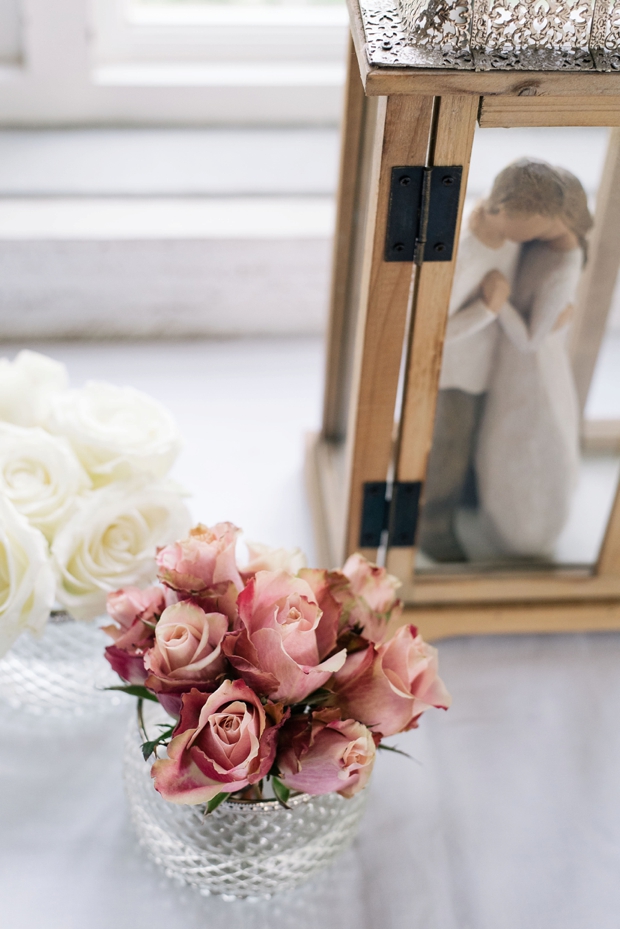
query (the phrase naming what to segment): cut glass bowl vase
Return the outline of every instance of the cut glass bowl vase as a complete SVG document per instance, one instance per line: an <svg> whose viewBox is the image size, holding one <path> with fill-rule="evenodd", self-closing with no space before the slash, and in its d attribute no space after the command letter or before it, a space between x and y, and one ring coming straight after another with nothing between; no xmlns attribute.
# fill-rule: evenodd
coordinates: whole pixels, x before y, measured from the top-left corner
<svg viewBox="0 0 620 929"><path fill-rule="evenodd" d="M104 647L111 642L96 622L77 621L64 611L53 611L41 635L37 637L25 631L0 661L0 702L4 707L33 716L50 717L91 717L95 714L106 713L122 705L127 699L124 695L104 689L121 683L104 657Z"/></svg>
<svg viewBox="0 0 620 929"><path fill-rule="evenodd" d="M347 800L334 793L313 797L306 794L291 795L287 810L274 799L259 801L225 801L207 816L204 805L177 805L164 800L155 789L150 774L153 758L144 762L140 746L147 734L150 740L160 733L156 723L171 721L157 704L144 704L144 732L135 720L131 720L126 739L124 772L131 817L140 845L169 878L198 890L202 895L221 894L225 899L269 897L276 893L293 889L324 868L353 841L364 809L366 790Z"/></svg>

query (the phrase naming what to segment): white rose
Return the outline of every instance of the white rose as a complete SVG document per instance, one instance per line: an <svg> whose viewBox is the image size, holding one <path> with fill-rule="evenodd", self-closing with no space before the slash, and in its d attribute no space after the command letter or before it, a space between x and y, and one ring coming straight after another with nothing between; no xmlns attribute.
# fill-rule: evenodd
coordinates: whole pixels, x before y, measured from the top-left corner
<svg viewBox="0 0 620 929"><path fill-rule="evenodd" d="M56 531L69 517L75 508L77 496L89 488L92 484L66 439L51 435L38 427L26 428L0 422L0 489L16 508L23 515L51 541Z"/></svg>
<svg viewBox="0 0 620 929"><path fill-rule="evenodd" d="M91 619L105 612L107 593L130 586L145 586L156 577L155 549L187 536L191 523L190 516L178 493L167 483L150 484L134 481L112 485L88 493L79 501L77 511L58 533L52 546L52 554L58 577L57 599L76 619Z"/></svg>
<svg viewBox="0 0 620 929"><path fill-rule="evenodd" d="M273 548L265 544L253 542L246 542L250 561L241 570L242 575L252 575L259 571L284 571L294 575L308 564L303 552L298 548L291 550L283 548Z"/></svg>
<svg viewBox="0 0 620 929"><path fill-rule="evenodd" d="M12 363L6 358L0 358L0 419L23 426L41 425L47 417L52 396L67 389L68 385L68 375L64 365L44 355L31 351L25 350L20 352Z"/></svg>
<svg viewBox="0 0 620 929"><path fill-rule="evenodd" d="M27 629L35 633L40 632L45 625L54 602L55 580L45 539L37 529L29 525L27 521L4 496L0 493L0 657L4 655L22 632Z"/></svg>
<svg viewBox="0 0 620 929"><path fill-rule="evenodd" d="M174 420L164 406L143 392L130 388L95 381L87 383L84 388L71 390L54 397L48 427L52 432L66 436L81 462L97 486L143 474L156 479L166 476L180 449L180 437Z"/></svg>

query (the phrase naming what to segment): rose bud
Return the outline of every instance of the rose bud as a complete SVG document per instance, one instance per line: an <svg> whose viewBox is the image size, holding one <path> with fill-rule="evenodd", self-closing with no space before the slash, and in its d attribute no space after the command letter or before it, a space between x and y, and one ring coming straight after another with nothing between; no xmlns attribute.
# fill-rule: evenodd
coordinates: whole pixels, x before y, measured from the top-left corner
<svg viewBox="0 0 620 929"><path fill-rule="evenodd" d="M154 627L158 617L165 610L165 594L162 588L154 587L143 590L136 587L130 587L107 595L107 612L119 627L112 625L103 627L105 632L114 640L114 645L107 647L105 651L106 657L115 672L122 678L132 684L143 684L147 675L144 665L144 653L152 646L154 639Z"/></svg>
<svg viewBox="0 0 620 929"><path fill-rule="evenodd" d="M255 693L242 681L225 680L213 694L205 694L193 689L183 696L180 720L172 740L167 748L168 758L155 761L152 770L156 788L166 800L180 804L206 803L222 792L232 793L259 781L271 770L275 755L278 732L286 717L280 705L268 704L264 707Z"/></svg>
<svg viewBox="0 0 620 929"><path fill-rule="evenodd" d="M201 525L191 530L188 538L164 547L159 550L156 557L159 579L168 586L187 595L198 594L219 588L224 589L232 583L238 592L244 587L236 564L235 549L237 537L241 531L230 523L219 523L211 529Z"/></svg>
<svg viewBox="0 0 620 929"><path fill-rule="evenodd" d="M311 586L306 580L281 572L259 572L239 596L237 604L242 629L226 636L222 645L223 650L231 663L247 683L260 693L286 703L296 703L327 682L333 673L344 665L346 650L329 657L336 643L338 620L338 609L321 611Z"/></svg>
<svg viewBox="0 0 620 929"><path fill-rule="evenodd" d="M245 582L253 577L259 571L283 571L295 575L306 566L306 557L298 547L290 551L284 548L274 548L260 543L246 542L249 558L248 563L239 570Z"/></svg>
<svg viewBox="0 0 620 929"><path fill-rule="evenodd" d="M401 585L401 580L387 573L386 569L370 562L358 552L348 558L341 572L349 579L352 590L356 597L362 598L373 611L380 613L389 612L397 602L395 592Z"/></svg>
<svg viewBox="0 0 620 929"><path fill-rule="evenodd" d="M419 716L432 706L447 709L451 703L451 698L437 672L437 650L425 642L412 624L400 628L391 640L377 648L373 644L363 651L349 655L343 668L335 676L331 685L343 714L359 720L384 737L415 727Z"/></svg>
<svg viewBox="0 0 620 929"><path fill-rule="evenodd" d="M397 578L387 573L386 569L378 566L370 562L360 554L356 553L350 556L340 572L333 572L332 581L333 594L337 601L342 604L349 629L358 628L366 639L378 643L384 639L390 619L399 613L403 605L394 593L401 583Z"/></svg>
<svg viewBox="0 0 620 929"><path fill-rule="evenodd" d="M336 792L349 798L364 788L372 772L376 751L375 739L367 727L352 719L330 721L328 712L314 713L309 723L306 718L293 718L284 725L280 739L280 749L276 759L280 780L290 789L314 795Z"/></svg>
<svg viewBox="0 0 620 929"><path fill-rule="evenodd" d="M143 590L136 587L129 587L108 595L106 605L108 615L120 626L120 631L113 626L105 627L109 635L117 641L137 621L154 624L157 617L164 611L166 604L164 590L160 587L151 587Z"/></svg>
<svg viewBox="0 0 620 929"><path fill-rule="evenodd" d="M201 690L214 690L216 678L225 670L225 659L221 651L221 640L228 630L228 617L218 613L206 613L198 606L185 601L166 607L155 629L155 643L145 656L144 663L149 675L144 684L156 693L164 706L175 715L179 712L181 702L179 697L175 700L166 700L164 695L178 695L189 690L193 686Z"/></svg>

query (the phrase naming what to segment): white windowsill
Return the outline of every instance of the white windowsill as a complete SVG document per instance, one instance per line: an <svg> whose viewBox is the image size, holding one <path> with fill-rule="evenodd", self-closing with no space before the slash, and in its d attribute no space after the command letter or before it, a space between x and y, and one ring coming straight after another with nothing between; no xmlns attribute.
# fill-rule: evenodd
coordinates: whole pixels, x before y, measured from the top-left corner
<svg viewBox="0 0 620 929"><path fill-rule="evenodd" d="M335 210L334 200L330 197L220 197L216 198L64 198L0 199L0 240L81 240L256 239L323 239L333 234Z"/></svg>
<svg viewBox="0 0 620 929"><path fill-rule="evenodd" d="M21 63L13 63L7 64L0 64L0 83L7 83L17 81L24 77L26 70L25 66Z"/></svg>
<svg viewBox="0 0 620 929"><path fill-rule="evenodd" d="M257 87L328 87L341 88L345 78L345 68L343 64L333 63L270 63L224 62L209 64L186 62L173 63L119 63L103 65L93 71L94 84L101 86L168 86L172 87L187 86Z"/></svg>
<svg viewBox="0 0 620 929"><path fill-rule="evenodd" d="M241 25L272 24L347 26L349 19L346 6L273 6L262 5L256 6L230 5L223 4L214 6L180 5L172 7L131 7L126 18L127 25L147 28L151 26L165 26L172 29L219 24Z"/></svg>

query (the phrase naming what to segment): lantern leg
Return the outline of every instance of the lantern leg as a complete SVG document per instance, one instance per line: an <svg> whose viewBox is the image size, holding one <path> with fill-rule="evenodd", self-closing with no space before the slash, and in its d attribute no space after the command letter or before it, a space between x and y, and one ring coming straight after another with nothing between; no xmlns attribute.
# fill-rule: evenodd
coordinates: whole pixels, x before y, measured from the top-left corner
<svg viewBox="0 0 620 929"><path fill-rule="evenodd" d="M320 533L322 523L326 541L322 555L332 566L357 549L376 560L377 547L360 545L364 484L386 481L392 459L394 417L405 328L410 305L413 262L385 262L384 253L392 167L424 164L431 128L434 98L423 96L378 97L367 101L359 157L357 203L365 206L365 217L358 219L350 249L346 285L339 276L345 270L335 269L331 329L333 342L329 350L327 403L324 433L315 445L310 456L311 492ZM350 374L345 373L346 346L352 347ZM347 339L332 333L348 331ZM345 321L336 320L339 312ZM336 300L336 292L344 295ZM339 376L343 378L336 390Z"/></svg>
<svg viewBox="0 0 620 929"><path fill-rule="evenodd" d="M365 96L354 46L350 36L349 43L341 146L337 212L332 264L332 275L327 340L323 419L321 433L308 435L306 458L306 478L315 531L317 563L329 568L342 563L344 555L345 521L344 496L344 464L355 342L355 326L360 295L360 271L363 261L366 219L369 204L371 175L377 121L378 99Z"/></svg>
<svg viewBox="0 0 620 929"><path fill-rule="evenodd" d="M596 566L595 575L605 577L620 577L620 484L617 490Z"/></svg>
<svg viewBox="0 0 620 929"><path fill-rule="evenodd" d="M457 245L467 185L467 180L478 109L479 98L470 96L442 96L439 103L435 136L431 143L432 165L463 165L463 174L453 257L451 262L423 263L416 282L399 433L396 455L395 480L399 482L421 482L425 480L427 464L432 442L435 411L444 337L457 253ZM390 547L387 556L387 569L405 583L401 596L408 600L407 585L413 578L415 547Z"/></svg>
<svg viewBox="0 0 620 929"><path fill-rule="evenodd" d="M620 129L611 129L605 165L596 200L595 221L590 243L590 254L580 283L572 335L572 350L574 375L582 411L584 410L596 362L604 335L620 263ZM616 440L620 438L617 429Z"/></svg>
<svg viewBox="0 0 620 929"><path fill-rule="evenodd" d="M322 436L327 440L340 441L345 439L353 352L352 301L356 289L352 274L357 252L363 247L364 210L363 193L368 187L367 171L369 160L364 144L365 136L371 128L374 114L369 109L376 110L376 101L369 101L365 96L353 43L349 36L347 77L345 89L345 106L342 131L336 224L334 238L328 330Z"/></svg>

